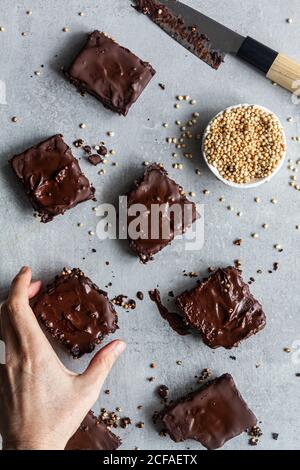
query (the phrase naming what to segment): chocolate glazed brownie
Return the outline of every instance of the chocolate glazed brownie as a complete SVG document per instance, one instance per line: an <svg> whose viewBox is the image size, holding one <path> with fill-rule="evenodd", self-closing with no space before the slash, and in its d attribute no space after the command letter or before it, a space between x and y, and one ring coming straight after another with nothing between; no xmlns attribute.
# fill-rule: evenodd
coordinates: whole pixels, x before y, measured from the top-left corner
<svg viewBox="0 0 300 470"><path fill-rule="evenodd" d="M40 295L33 301L33 309L36 316L45 326L51 335L67 347L70 351L74 358L80 358L83 354L92 352L95 348L107 335L116 331L118 318L115 310L106 293L100 289L78 269L65 270L61 275L57 276L51 284L47 286L46 291Z"/></svg>
<svg viewBox="0 0 300 470"><path fill-rule="evenodd" d="M138 239L131 238L129 232L130 246L138 255L142 263L146 263L150 260L152 260L154 255L170 244L175 237L185 232L199 216L197 212L195 204L187 199L183 192L182 187L168 177L168 173L159 164L152 164L147 169L143 176L140 180L135 182L135 188L127 194L128 212L133 205L142 204L147 210L146 214L148 233L141 233ZM154 210L154 206L160 206L164 205L169 210L164 210L159 219L156 229L158 229L158 237L151 237L151 215ZM171 210L177 205L181 210L181 214L179 222ZM168 226L168 232L163 235L163 220ZM135 216L128 215L128 227L135 218Z"/></svg>
<svg viewBox="0 0 300 470"><path fill-rule="evenodd" d="M227 267L229 268L216 270L208 279L204 279L195 289L185 292L176 298L176 302L185 320L190 327L200 333L204 341L209 347L214 348L223 347L229 349L238 346L241 341L246 339L255 334L264 328L266 324L266 318L261 305L254 297L251 293L248 285L244 283L240 271L233 267Z"/></svg>
<svg viewBox="0 0 300 470"><path fill-rule="evenodd" d="M80 203L94 198L95 189L91 185L81 170L78 161L73 155L69 147L64 141L62 135L55 135L22 153L13 157L10 163L15 174L22 183L29 198L34 208L41 217L41 222L46 223L50 221L56 216L74 207Z"/></svg>
<svg viewBox="0 0 300 470"><path fill-rule="evenodd" d="M89 36L86 44L66 73L71 83L75 85L80 92L88 92L98 99L107 108L126 116L130 108L139 97L152 78L156 73L150 64L141 60L129 50L119 45L105 34L98 31L94 31Z"/></svg>
<svg viewBox="0 0 300 470"><path fill-rule="evenodd" d="M103 423L90 411L79 428L67 443L65 450L104 450L109 451L116 450L121 444L120 438L110 431L104 423Z"/></svg>
<svg viewBox="0 0 300 470"><path fill-rule="evenodd" d="M229 440L254 427L258 421L243 399L238 390L231 375L226 374L206 384L200 390L180 399L164 410L161 414L161 418L164 425L171 438L176 442L180 442L190 439L198 441L205 447L210 450L217 449L221 447Z"/></svg>

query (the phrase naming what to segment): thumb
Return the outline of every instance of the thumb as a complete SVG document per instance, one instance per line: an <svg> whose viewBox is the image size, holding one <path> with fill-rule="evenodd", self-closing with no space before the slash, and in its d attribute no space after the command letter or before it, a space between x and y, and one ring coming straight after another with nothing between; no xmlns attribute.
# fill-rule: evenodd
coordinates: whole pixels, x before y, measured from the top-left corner
<svg viewBox="0 0 300 470"><path fill-rule="evenodd" d="M126 344L122 341L116 340L107 345L103 348L94 356L85 372L82 374L81 378L86 382L96 384L101 387L118 357L123 353L126 348Z"/></svg>

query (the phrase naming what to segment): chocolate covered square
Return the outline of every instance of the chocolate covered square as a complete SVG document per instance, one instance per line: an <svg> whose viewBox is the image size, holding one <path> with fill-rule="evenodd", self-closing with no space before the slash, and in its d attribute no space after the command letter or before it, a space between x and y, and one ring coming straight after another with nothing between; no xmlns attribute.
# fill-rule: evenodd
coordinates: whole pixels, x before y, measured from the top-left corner
<svg viewBox="0 0 300 470"><path fill-rule="evenodd" d="M64 270L62 274L57 276L53 282L47 286L45 292L38 296L33 303L33 309L36 316L45 326L51 335L65 346L70 351L74 358L78 358L87 353L92 352L95 348L107 335L115 332L118 327L117 324L118 318L115 310L106 293L97 287L83 272L78 269Z"/></svg>
<svg viewBox="0 0 300 470"><path fill-rule="evenodd" d="M187 324L192 328L201 334L204 342L212 348L222 347L229 349L238 346L241 341L246 339L255 334L264 328L266 323L266 318L261 305L254 297L251 293L249 287L243 280L240 271L233 267L229 267L225 269L219 269L212 273L208 279L204 279L197 287L190 291L187 291L177 297L176 303Z"/></svg>
<svg viewBox="0 0 300 470"><path fill-rule="evenodd" d="M21 153L13 157L10 163L14 172L23 185L33 207L41 218L41 221L45 223L50 221L56 216L64 213L78 204L94 198L95 190L88 180L82 172L77 160L73 155L70 148L64 141L62 135L56 135Z"/></svg>

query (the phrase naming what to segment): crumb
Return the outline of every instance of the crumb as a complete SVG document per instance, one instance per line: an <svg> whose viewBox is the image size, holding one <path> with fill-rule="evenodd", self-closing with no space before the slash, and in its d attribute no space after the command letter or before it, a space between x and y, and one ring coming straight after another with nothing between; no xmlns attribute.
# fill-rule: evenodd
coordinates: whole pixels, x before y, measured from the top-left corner
<svg viewBox="0 0 300 470"><path fill-rule="evenodd" d="M138 291L136 295L137 298L142 301L143 299L144 301L144 296L143 292L139 291Z"/></svg>
<svg viewBox="0 0 300 470"><path fill-rule="evenodd" d="M161 398L165 400L168 397L169 393L169 388L165 385L160 385L160 387L158 389L158 394Z"/></svg>

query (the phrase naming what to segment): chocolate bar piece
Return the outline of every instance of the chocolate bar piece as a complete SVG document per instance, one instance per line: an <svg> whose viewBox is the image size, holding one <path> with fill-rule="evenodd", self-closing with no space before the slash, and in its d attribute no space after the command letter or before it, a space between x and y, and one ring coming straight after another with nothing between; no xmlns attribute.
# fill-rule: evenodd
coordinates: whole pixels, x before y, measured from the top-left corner
<svg viewBox="0 0 300 470"><path fill-rule="evenodd" d="M264 328L266 324L266 318L261 305L252 295L248 285L244 283L240 271L233 267L227 267L229 268L216 270L208 279L204 279L196 288L191 291L187 291L182 294L176 299L176 303L184 317L185 321L195 330L200 333L204 341L209 347L214 348L222 347L229 349L238 346L241 341L246 339L255 334Z"/></svg>
<svg viewBox="0 0 300 470"><path fill-rule="evenodd" d="M70 68L66 73L71 82L82 92L86 91L96 97L104 106L125 116L133 104L139 97L154 75L155 71L150 64L141 60L135 55L127 49L119 45L105 34L99 31L95 31L89 35L85 46L76 58Z"/></svg>
<svg viewBox="0 0 300 470"><path fill-rule="evenodd" d="M116 331L118 318L114 308L107 296L106 292L101 290L88 278L78 269L66 270L54 280L38 298L33 303L33 309L36 316L45 326L52 336L57 339L69 349L74 358L80 358L83 354L92 352L96 346L102 341L105 336Z"/></svg>
<svg viewBox="0 0 300 470"><path fill-rule="evenodd" d="M41 221L45 223L50 221L56 216L60 214L64 214L66 210L73 208L80 203L94 198L95 189L90 184L88 180L81 171L78 161L73 155L70 149L63 139L63 135L56 135L48 139L20 154L13 157L10 163L16 175L22 183L29 198L34 208L41 217Z"/></svg>
<svg viewBox="0 0 300 470"><path fill-rule="evenodd" d="M127 201L128 207L128 235L131 247L138 255L144 264L153 259L153 256L171 243L175 236L180 235L186 231L198 217L195 204L187 199L183 192L182 188L174 181L169 178L167 173L159 164L152 164L147 169L142 179L136 182L133 190L129 192ZM132 224L136 219L140 210L135 210L142 206L144 210L142 215L143 219L142 227L137 229L141 234L133 234L136 223ZM160 209L160 215L157 213Z"/></svg>
<svg viewBox="0 0 300 470"><path fill-rule="evenodd" d="M90 411L79 428L67 443L65 450L104 450L109 451L116 450L121 444L120 438L110 431L105 424L98 420L91 410Z"/></svg>
<svg viewBox="0 0 300 470"><path fill-rule="evenodd" d="M226 374L208 383L198 391L187 396L177 401L163 411L161 417L164 425L171 438L176 442L180 442L190 439L198 441L209 450L213 450L221 447L229 440L237 436L256 425L257 421L256 417L248 407L237 389L231 374Z"/></svg>
<svg viewBox="0 0 300 470"><path fill-rule="evenodd" d="M88 160L93 166L97 166L98 164L103 163L103 159L100 155L96 154L91 154L90 156L89 154Z"/></svg>

